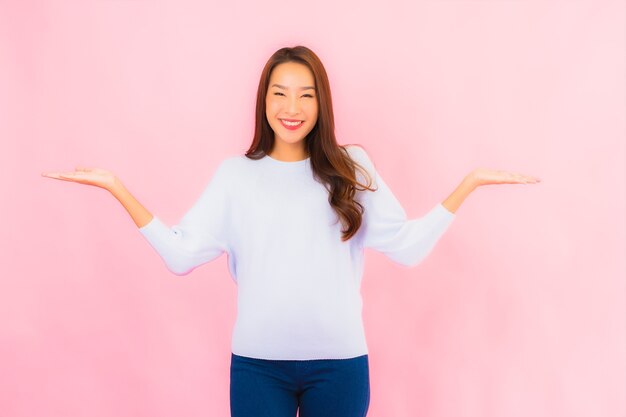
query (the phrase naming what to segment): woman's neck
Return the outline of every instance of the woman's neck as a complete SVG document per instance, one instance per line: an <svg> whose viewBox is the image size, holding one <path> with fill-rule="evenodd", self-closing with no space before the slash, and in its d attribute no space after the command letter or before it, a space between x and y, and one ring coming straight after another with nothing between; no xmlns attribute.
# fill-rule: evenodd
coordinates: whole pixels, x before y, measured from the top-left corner
<svg viewBox="0 0 626 417"><path fill-rule="evenodd" d="M297 144L293 144L290 146L280 146L275 143L273 147L268 154L272 158L277 160L287 162L291 162L300 161L305 159L309 156L306 150L303 145Z"/></svg>

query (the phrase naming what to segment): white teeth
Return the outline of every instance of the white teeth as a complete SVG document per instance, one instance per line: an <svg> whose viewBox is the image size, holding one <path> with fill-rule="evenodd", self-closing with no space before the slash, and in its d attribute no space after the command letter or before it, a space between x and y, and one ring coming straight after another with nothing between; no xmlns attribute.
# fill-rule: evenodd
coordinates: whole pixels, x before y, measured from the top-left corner
<svg viewBox="0 0 626 417"><path fill-rule="evenodd" d="M284 120L282 120L283 123L288 126L296 126L302 123L302 121L295 122L291 122Z"/></svg>

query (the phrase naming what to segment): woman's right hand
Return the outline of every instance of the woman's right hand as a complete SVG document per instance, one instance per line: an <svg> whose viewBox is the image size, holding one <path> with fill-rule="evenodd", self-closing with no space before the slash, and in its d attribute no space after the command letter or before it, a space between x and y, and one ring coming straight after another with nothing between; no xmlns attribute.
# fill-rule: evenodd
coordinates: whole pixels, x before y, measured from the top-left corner
<svg viewBox="0 0 626 417"><path fill-rule="evenodd" d="M66 181L70 181L99 187L111 191L117 180L116 176L111 172L107 170L99 168L92 168L77 166L73 172L45 172L40 174L43 176Z"/></svg>

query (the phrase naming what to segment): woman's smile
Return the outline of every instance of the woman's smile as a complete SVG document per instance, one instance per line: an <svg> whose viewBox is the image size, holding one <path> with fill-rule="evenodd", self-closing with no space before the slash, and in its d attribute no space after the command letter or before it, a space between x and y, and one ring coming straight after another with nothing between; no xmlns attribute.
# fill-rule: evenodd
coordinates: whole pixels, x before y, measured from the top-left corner
<svg viewBox="0 0 626 417"><path fill-rule="evenodd" d="M303 121L299 121L287 119L280 119L283 126L289 130L296 130L305 122Z"/></svg>

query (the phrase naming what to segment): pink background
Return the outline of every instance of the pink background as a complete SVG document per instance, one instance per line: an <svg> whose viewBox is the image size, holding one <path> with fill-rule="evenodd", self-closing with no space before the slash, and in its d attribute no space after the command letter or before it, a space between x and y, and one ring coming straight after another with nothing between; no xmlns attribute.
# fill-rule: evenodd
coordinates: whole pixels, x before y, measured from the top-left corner
<svg viewBox="0 0 626 417"><path fill-rule="evenodd" d="M331 82L339 143L363 143L411 218L419 217L449 194L467 173L477 167L516 171L542 178L540 185L486 185L469 196L450 229L426 261L408 269L368 250L362 292L370 357L371 393L369 416L559 417L624 416L626 412L625 172L625 4L621 1L389 1L366 5L361 1L292 3L119 0L37 1L0 1L0 176L2 221L0 299L0 416L228 416L230 340L236 309L236 288L227 271L225 255L181 278L169 272L118 202L102 189L40 177L43 171L70 170L79 164L112 169L147 208L173 226L196 199L222 158L245 152L252 138L255 93L262 66L277 48L303 44L313 49L325 64Z"/></svg>

